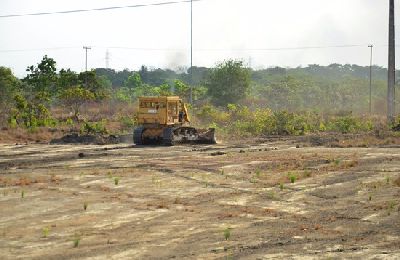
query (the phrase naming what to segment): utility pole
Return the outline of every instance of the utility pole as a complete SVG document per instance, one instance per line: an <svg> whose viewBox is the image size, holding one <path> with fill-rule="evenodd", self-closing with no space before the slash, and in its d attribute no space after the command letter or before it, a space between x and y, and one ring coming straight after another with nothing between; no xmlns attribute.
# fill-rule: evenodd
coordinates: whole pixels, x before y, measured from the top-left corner
<svg viewBox="0 0 400 260"><path fill-rule="evenodd" d="M110 68L109 67L110 55L108 48L106 51L105 61L106 63L106 69Z"/></svg>
<svg viewBox="0 0 400 260"><path fill-rule="evenodd" d="M87 53L90 48L91 50L91 47L85 46L83 46L83 49L85 49L85 72L88 72L87 71ZM87 88L88 85L88 77L87 73L86 73L85 74L85 84Z"/></svg>
<svg viewBox="0 0 400 260"><path fill-rule="evenodd" d="M388 62L388 82L387 105L387 119L389 123L394 123L395 103L394 105L395 91L395 29L394 6L394 0L389 0L389 39Z"/></svg>
<svg viewBox="0 0 400 260"><path fill-rule="evenodd" d="M84 48L86 53L85 56L85 73L87 70L87 54L89 49L90 51L91 47L85 46L83 46L83 50Z"/></svg>
<svg viewBox="0 0 400 260"><path fill-rule="evenodd" d="M372 44L367 46L370 48L370 62L369 79L369 113L371 116L372 112L372 58L373 50L373 46Z"/></svg>
<svg viewBox="0 0 400 260"><path fill-rule="evenodd" d="M191 6L190 4L191 10L191 30L190 35L191 39L190 56L190 99L189 101L192 106L193 104L193 0L191 0Z"/></svg>

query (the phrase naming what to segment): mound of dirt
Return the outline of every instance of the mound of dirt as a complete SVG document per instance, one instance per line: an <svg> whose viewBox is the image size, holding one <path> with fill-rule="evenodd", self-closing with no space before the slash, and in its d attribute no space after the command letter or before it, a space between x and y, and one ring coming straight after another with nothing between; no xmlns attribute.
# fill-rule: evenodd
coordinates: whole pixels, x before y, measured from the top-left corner
<svg viewBox="0 0 400 260"><path fill-rule="evenodd" d="M111 135L103 136L105 135L80 135L76 133L72 133L74 134L68 134L58 139L55 139L51 140L50 144L95 144L99 145L112 144L116 144L121 142L119 141L121 141L119 136Z"/></svg>

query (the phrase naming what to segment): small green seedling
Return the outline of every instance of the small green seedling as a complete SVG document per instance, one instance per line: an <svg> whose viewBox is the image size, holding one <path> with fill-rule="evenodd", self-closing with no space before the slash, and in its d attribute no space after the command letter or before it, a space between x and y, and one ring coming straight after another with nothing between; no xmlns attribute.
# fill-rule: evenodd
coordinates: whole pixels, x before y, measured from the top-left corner
<svg viewBox="0 0 400 260"><path fill-rule="evenodd" d="M44 227L42 230L43 237L46 238L48 237L50 230L50 228L48 227Z"/></svg>
<svg viewBox="0 0 400 260"><path fill-rule="evenodd" d="M388 206L387 211L388 216L390 216L392 211L393 211L394 207L396 204L394 201L391 201Z"/></svg>
<svg viewBox="0 0 400 260"><path fill-rule="evenodd" d="M76 236L74 240L73 241L73 247L76 248L79 246L81 238L79 237L81 236Z"/></svg>
<svg viewBox="0 0 400 260"><path fill-rule="evenodd" d="M279 186L281 191L284 189L284 184L282 183L281 182Z"/></svg>
<svg viewBox="0 0 400 260"><path fill-rule="evenodd" d="M231 228L226 228L224 231L224 236L225 240L228 240L230 238L231 234Z"/></svg>
<svg viewBox="0 0 400 260"><path fill-rule="evenodd" d="M335 159L334 162L335 166L338 166L340 164L341 160L339 159Z"/></svg>
<svg viewBox="0 0 400 260"><path fill-rule="evenodd" d="M21 192L21 198L24 198L25 196L25 191L23 189Z"/></svg>
<svg viewBox="0 0 400 260"><path fill-rule="evenodd" d="M119 184L119 177L115 177L114 180L114 184L117 185Z"/></svg>
<svg viewBox="0 0 400 260"><path fill-rule="evenodd" d="M86 202L85 203L84 201L83 208L86 212L88 205L88 203Z"/></svg>
<svg viewBox="0 0 400 260"><path fill-rule="evenodd" d="M261 174L261 170L260 169L256 169L255 173L257 178L260 178Z"/></svg>
<svg viewBox="0 0 400 260"><path fill-rule="evenodd" d="M387 176L386 176L385 180L386 178L386 183L389 184L390 182L390 178L391 177Z"/></svg>
<svg viewBox="0 0 400 260"><path fill-rule="evenodd" d="M295 183L296 179L297 179L296 175L292 174L290 174L289 177L291 183Z"/></svg>

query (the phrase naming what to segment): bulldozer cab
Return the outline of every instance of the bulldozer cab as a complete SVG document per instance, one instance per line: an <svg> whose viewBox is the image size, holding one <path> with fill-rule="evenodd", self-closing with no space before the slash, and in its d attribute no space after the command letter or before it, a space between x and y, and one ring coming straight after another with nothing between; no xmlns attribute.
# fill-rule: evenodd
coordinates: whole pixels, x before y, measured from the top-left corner
<svg viewBox="0 0 400 260"><path fill-rule="evenodd" d="M165 96L161 97L140 97L139 101L138 124L147 124L170 125L177 125L187 123L189 122L189 120L186 106L179 97L175 96Z"/></svg>

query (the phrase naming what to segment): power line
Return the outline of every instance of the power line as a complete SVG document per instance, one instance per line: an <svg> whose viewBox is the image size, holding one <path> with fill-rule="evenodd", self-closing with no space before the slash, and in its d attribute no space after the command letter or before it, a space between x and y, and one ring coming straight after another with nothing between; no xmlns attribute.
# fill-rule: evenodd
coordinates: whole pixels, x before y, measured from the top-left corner
<svg viewBox="0 0 400 260"><path fill-rule="evenodd" d="M57 50L74 49L81 48L81 46L76 46L72 47L53 47L41 48L23 49L16 49L0 50L0 53L15 52L22 52L39 51L45 51L49 50L49 51L53 50Z"/></svg>
<svg viewBox="0 0 400 260"><path fill-rule="evenodd" d="M238 49L197 49L197 51L224 51L228 50L233 51L275 51L296 50L300 50L315 49L319 49L338 48L346 48L359 47L363 47L368 46L365 44L361 44L357 45L342 45L322 46L312 46L292 47L272 48L258 48Z"/></svg>
<svg viewBox="0 0 400 260"><path fill-rule="evenodd" d="M369 45L363 44L357 45L342 45L320 46L306 46L292 47L270 48L243 48L239 49L221 48L203 48L193 49L196 51L282 51L301 50L318 49L341 48L345 48L364 47ZM126 50L141 51L185 51L188 49L170 48L158 48L136 47L109 46L91 46L95 48L114 49ZM0 52L20 52L37 51L56 50L73 49L77 49L82 47L74 46L72 47L55 47L45 48L23 49L18 49L0 50ZM396 47L400 46L399 44Z"/></svg>
<svg viewBox="0 0 400 260"><path fill-rule="evenodd" d="M181 1L176 1L162 2L147 4L125 5L127 6L116 6L99 8L85 9L80 9L63 11L49 12L32 13L22 14L12 14L0 15L0 18L25 17L23 16L37 16L48 15L63 14L80 13L84 12L105 11L115 10L119 9L132 8L146 7L153 6L160 6L178 4L185 3L189 3L192 1L190 0L183 0ZM193 0L193 2L204 1L202 0Z"/></svg>
<svg viewBox="0 0 400 260"><path fill-rule="evenodd" d="M359 44L357 45L338 45L316 46L310 46L290 47L268 48L242 48L238 49L232 48L199 48L193 50L197 51L273 51L296 50L318 49L339 48L344 48L361 47L365 47L369 45L367 44ZM153 48L131 47L124 47L120 46L106 47L102 47L98 46L96 47L103 48L118 49L133 50L137 50L164 51L183 51L187 49L160 48Z"/></svg>

